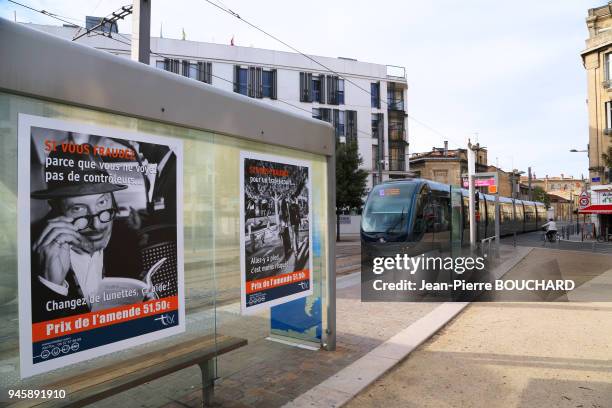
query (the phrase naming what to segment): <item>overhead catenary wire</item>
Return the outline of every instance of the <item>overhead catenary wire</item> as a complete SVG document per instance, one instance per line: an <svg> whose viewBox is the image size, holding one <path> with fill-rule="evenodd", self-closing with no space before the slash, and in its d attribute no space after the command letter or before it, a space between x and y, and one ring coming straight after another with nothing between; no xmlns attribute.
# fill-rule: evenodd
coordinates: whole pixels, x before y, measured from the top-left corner
<svg viewBox="0 0 612 408"><path fill-rule="evenodd" d="M228 9L226 9L208 0L204 0L216 7L238 18L242 21L272 38L319 65L331 73L345 80L371 96L370 92L353 81L347 78L311 57L295 48L264 30L245 20L236 13ZM10 2L46 16L76 27L80 29L87 29L82 26L62 18L57 14L45 10L37 9L14 0L7 0ZM432 127L406 113L407 117L441 137L454 142L458 145L462 145L452 139L447 137ZM308 110L285 100L277 98L275 100L312 115L312 110ZM357 133L361 133L366 135L360 139L373 139L372 134L356 129ZM122 41L109 35L110 39L128 46L131 46L130 42ZM211 73L211 76L216 78L233 84L233 81L218 76ZM156 55L162 58L173 58L151 51L150 49L151 54ZM119 33L114 33L129 41L128 38ZM381 102L388 105L386 101L381 98ZM201 72L197 67L196 69Z"/></svg>
<svg viewBox="0 0 612 408"><path fill-rule="evenodd" d="M372 95L370 91L362 87L350 79L337 72L326 65L317 60L313 57L303 52L274 35L253 23L243 18L239 13L232 10L226 6L225 7L210 0L204 0L205 2L234 17L258 31L280 43L318 65L333 74L339 77L366 93L372 98ZM460 146L464 145L462 144L438 131L431 126L419 120L406 112L406 117L436 134L444 140L449 140ZM381 102L388 106L388 103L384 99L380 98Z"/></svg>

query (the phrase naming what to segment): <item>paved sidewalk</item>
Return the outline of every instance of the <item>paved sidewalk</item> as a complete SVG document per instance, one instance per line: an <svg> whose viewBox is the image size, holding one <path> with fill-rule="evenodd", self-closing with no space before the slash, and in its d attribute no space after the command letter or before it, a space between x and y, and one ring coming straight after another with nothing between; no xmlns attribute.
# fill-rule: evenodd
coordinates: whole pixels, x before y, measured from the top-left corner
<svg viewBox="0 0 612 408"><path fill-rule="evenodd" d="M511 303L472 303L465 311L413 353L403 362L362 392L348 404L348 408L375 407L466 407L482 408L534 407L601 408L612 407L612 303L606 302L595 303L575 302L567 303L515 302ZM529 269L543 268L552 262L558 262L564 275L569 276L568 266L572 268L571 276L585 275L579 289L592 295L611 287L609 277L612 273L612 256L568 251L536 249L506 276L511 276Z"/></svg>
<svg viewBox="0 0 612 408"><path fill-rule="evenodd" d="M239 305L230 304L217 308L217 326L222 333L248 338L250 345L218 358L218 371L221 378L215 389L215 405L221 407L280 407L292 401L328 380L342 381L341 372L355 372L350 368L353 363L364 365L362 358L385 344L391 339L411 334L415 331L422 333L420 329L412 329L414 323L418 321L420 326L434 327L423 318L439 307L440 303L362 303L360 299L360 283L359 272L338 277L337 304L337 350L333 352L307 350L266 340L269 332L269 321L267 316L254 316L247 319L239 315ZM146 408L163 407L201 407L201 395L200 371L193 367L96 404L96 406L112 408L127 404ZM352 394L333 401L347 400L392 366L385 367L367 366L368 377L356 382L358 388ZM356 241L351 249L349 243L342 243L341 252L354 257ZM513 256L514 249L507 247L502 251L502 260ZM438 313L437 320L442 324L449 320ZM317 406L331 406L319 400ZM427 338L423 337L415 346Z"/></svg>

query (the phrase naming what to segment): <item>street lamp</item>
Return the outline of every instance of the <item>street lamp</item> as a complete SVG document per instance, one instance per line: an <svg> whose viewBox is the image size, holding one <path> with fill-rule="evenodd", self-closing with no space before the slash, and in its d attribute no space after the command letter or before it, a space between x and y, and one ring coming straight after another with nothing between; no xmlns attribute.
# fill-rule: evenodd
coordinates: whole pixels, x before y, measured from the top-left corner
<svg viewBox="0 0 612 408"><path fill-rule="evenodd" d="M583 150L571 149L570 152L587 152L588 154L588 150Z"/></svg>

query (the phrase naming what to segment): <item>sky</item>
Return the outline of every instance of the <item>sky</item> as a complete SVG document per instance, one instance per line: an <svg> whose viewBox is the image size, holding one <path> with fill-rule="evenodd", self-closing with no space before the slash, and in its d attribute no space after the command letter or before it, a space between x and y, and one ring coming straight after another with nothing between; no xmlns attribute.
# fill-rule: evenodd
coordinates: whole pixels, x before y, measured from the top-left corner
<svg viewBox="0 0 612 408"><path fill-rule="evenodd" d="M408 135L411 152L419 152L442 146L447 139L451 148L464 147L468 138L488 148L489 163L507 170L515 168L526 172L529 165L538 177L558 175L588 176L587 153L569 153L570 149L586 150L588 141L588 124L586 98L586 74L580 55L588 35L585 20L588 9L606 4L605 0L515 0L511 1L453 0L340 1L314 0L305 2L273 0L211 0L227 8L305 53L314 55L351 57L364 61L405 67L408 84L408 115ZM181 38L183 29L188 40L228 44L233 36L236 45L290 51L286 47L202 0L152 1L152 36L158 36L161 29L165 38ZM85 15L104 16L127 4L130 0L16 0L21 3L84 23ZM0 17L18 21L45 24L62 23L4 0L0 0ZM129 17L118 25L120 32L131 33L131 21Z"/></svg>

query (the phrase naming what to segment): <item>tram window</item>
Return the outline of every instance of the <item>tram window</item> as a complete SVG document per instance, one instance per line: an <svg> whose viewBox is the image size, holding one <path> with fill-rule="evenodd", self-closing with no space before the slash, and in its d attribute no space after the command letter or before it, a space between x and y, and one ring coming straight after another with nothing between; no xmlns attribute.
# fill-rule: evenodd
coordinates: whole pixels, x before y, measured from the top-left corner
<svg viewBox="0 0 612 408"><path fill-rule="evenodd" d="M434 218L434 232L442 232L449 231L451 223L450 204L448 196L444 196L437 194L432 194L432 206Z"/></svg>
<svg viewBox="0 0 612 408"><path fill-rule="evenodd" d="M405 228L412 208L412 199L415 187L413 184L399 184L391 186L387 184L382 184L374 187L366 204L362 218L362 228L364 232L375 232L396 233Z"/></svg>
<svg viewBox="0 0 612 408"><path fill-rule="evenodd" d="M427 228L427 224L426 213L428 210L428 203L429 195L427 190L422 190L419 194L417 204L416 206L415 219L413 231L415 237L419 237L425 232Z"/></svg>

